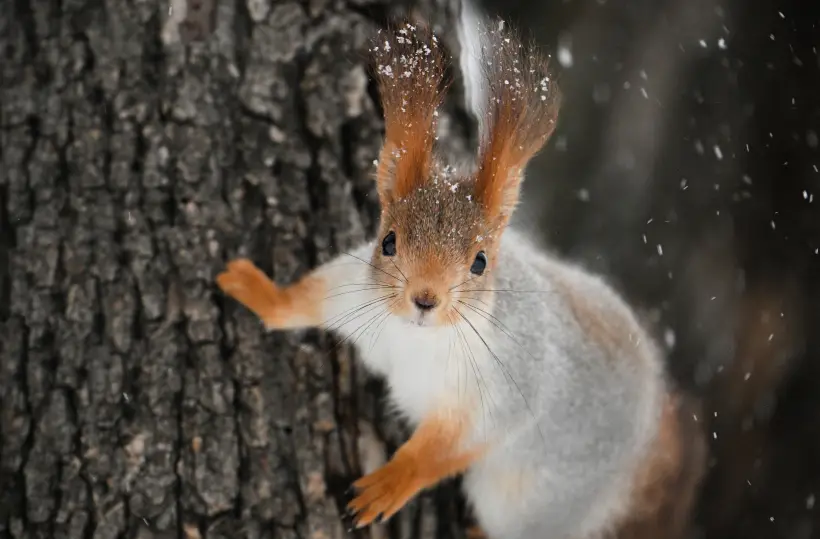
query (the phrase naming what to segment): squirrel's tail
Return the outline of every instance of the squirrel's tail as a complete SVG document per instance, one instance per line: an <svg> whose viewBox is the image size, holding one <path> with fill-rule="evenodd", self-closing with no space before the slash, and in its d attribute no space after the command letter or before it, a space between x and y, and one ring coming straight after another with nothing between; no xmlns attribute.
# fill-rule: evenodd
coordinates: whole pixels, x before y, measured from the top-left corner
<svg viewBox="0 0 820 539"><path fill-rule="evenodd" d="M560 103L560 93L550 69L549 57L542 54L533 43L524 44L519 34L499 19L490 22L479 11L473 0L462 0L457 33L461 50L459 61L464 83L466 106L477 119L479 144L476 180L476 196L492 217L505 221L516 203L523 170L534 155L539 152L555 129Z"/></svg>
<svg viewBox="0 0 820 539"><path fill-rule="evenodd" d="M467 110L473 115L478 123L478 130L481 138L486 132L486 125L482 124L488 98L489 90L486 77L486 73L482 66L482 59L485 55L485 46L482 42L482 29L486 23L483 16L478 13L479 6L474 5L475 0L462 0L460 4L461 9L457 27L457 33L460 49L459 63L463 81L465 102Z"/></svg>

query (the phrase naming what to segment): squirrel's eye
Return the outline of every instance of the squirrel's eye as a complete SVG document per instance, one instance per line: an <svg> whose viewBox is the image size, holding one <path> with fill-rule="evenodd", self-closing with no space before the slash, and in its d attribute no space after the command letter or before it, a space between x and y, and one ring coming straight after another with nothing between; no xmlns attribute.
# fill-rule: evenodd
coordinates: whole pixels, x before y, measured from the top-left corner
<svg viewBox="0 0 820 539"><path fill-rule="evenodd" d="M478 275L482 275L485 270L487 263L487 259L486 255L484 251L480 251L476 256L474 261L470 269L471 273Z"/></svg>
<svg viewBox="0 0 820 539"><path fill-rule="evenodd" d="M382 245L382 252L384 256L394 256L396 253L396 237L394 232L390 231L383 240Z"/></svg>

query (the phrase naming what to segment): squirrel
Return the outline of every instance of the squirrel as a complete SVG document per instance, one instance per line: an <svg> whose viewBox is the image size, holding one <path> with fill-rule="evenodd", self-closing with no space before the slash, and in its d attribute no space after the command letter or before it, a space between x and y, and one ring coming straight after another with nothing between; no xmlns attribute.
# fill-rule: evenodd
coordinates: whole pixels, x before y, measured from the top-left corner
<svg viewBox="0 0 820 539"><path fill-rule="evenodd" d="M392 401L415 430L384 466L354 482L348 509L357 528L389 519L419 493L452 476L462 475L463 490L483 534L494 539L589 539L601 537L677 537L691 505L703 460L699 434L687 428L678 397L665 374L662 352L625 301L604 279L542 250L509 224L528 162L543 148L556 127L561 98L545 57L506 24L490 25L465 3L459 19L460 62L468 107L477 116L479 145L474 166L463 171L447 165L434 149L437 110L446 91L444 48L429 30L406 22L378 33L371 49L385 120L385 137L374 175L381 209L377 238L337 256L286 287L276 284L248 259L234 259L217 278L217 285L274 330L320 327L354 343L361 361L371 372L385 377Z"/></svg>

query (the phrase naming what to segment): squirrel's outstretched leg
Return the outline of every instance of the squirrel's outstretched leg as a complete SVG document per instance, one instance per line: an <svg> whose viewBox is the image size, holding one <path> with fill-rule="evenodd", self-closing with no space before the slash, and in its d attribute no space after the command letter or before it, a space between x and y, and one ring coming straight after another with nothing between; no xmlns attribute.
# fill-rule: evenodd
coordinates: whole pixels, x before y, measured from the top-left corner
<svg viewBox="0 0 820 539"><path fill-rule="evenodd" d="M291 329L321 325L322 320L321 304L325 288L323 279L313 275L307 275L294 284L286 287L279 287L248 259L237 259L228 263L226 270L217 276L217 283L223 291L241 303L259 317L268 329Z"/></svg>
<svg viewBox="0 0 820 539"><path fill-rule="evenodd" d="M452 413L437 414L422 422L408 441L398 449L390 461L380 468L353 483L353 487L359 493L348 505L348 509L354 516L355 527L363 527L377 520L386 521L421 491L435 485L444 479L461 473L482 456L484 447L463 448L467 424L463 415Z"/></svg>
<svg viewBox="0 0 820 539"><path fill-rule="evenodd" d="M359 326L358 320L365 315L384 311L398 295L398 286L389 280L393 275L384 271L373 276L372 266L365 260L370 251L369 245L362 245L351 253L344 253L316 268L294 283L287 286L278 286L249 260L241 258L230 261L225 270L217 276L216 280L219 287L259 317L268 329L296 329L314 327L333 329L344 335Z"/></svg>

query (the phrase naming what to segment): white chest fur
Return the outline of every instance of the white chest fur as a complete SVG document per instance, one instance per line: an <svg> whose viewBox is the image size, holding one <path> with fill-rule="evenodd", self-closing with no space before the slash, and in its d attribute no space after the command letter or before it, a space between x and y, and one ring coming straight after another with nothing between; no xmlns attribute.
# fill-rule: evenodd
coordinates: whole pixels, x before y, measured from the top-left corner
<svg viewBox="0 0 820 539"><path fill-rule="evenodd" d="M386 377L391 398L399 410L412 422L417 423L438 406L455 403L471 396L475 383L473 371L470 367L474 362L483 361L481 354L475 354L472 350L479 351L470 336L454 327L419 327L399 318L391 317L383 326L381 333L369 339L364 337L357 348L362 360L369 369Z"/></svg>

